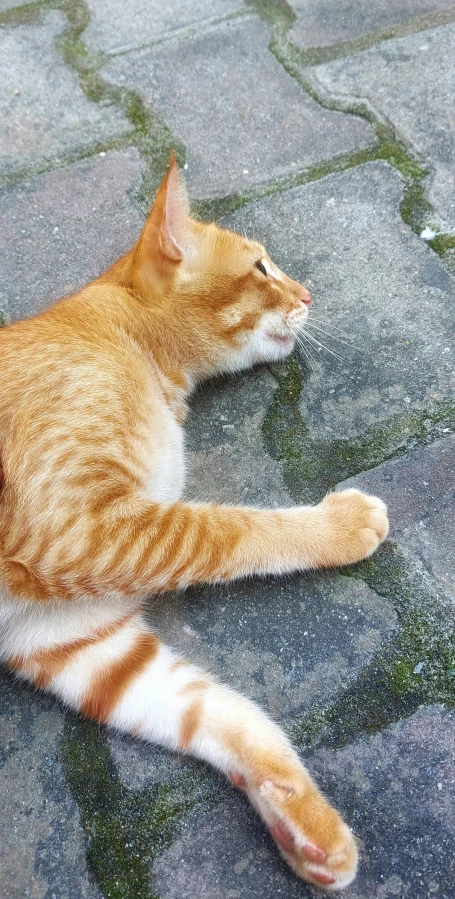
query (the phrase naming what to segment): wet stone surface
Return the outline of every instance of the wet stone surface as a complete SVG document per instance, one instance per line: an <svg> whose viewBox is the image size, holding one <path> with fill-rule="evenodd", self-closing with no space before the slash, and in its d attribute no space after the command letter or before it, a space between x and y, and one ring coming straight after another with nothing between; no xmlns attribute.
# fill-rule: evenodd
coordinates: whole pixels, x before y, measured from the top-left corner
<svg viewBox="0 0 455 899"><path fill-rule="evenodd" d="M128 149L99 155L60 169L19 182L4 191L0 208L0 226L2 233L2 254L0 288L0 309L8 321L35 313L52 301L79 288L106 269L118 256L132 245L142 227L143 217L134 199L134 191L140 183L141 163L136 149Z"/></svg>
<svg viewBox="0 0 455 899"><path fill-rule="evenodd" d="M453 113L453 97L455 89L455 73L453 63L455 48L455 23L404 38L385 42L365 52L314 69L314 84L318 83L335 95L366 98L380 115L385 116L425 162L432 174L431 185L428 194L442 225L450 229L455 229L455 121Z"/></svg>
<svg viewBox="0 0 455 899"><path fill-rule="evenodd" d="M451 899L455 872L453 853L454 826L451 811L455 797L455 769L453 759L453 742L455 738L455 716L440 707L430 707L378 734L361 738L344 749L318 751L307 758L308 767L331 798L344 813L360 840L361 862L357 880L342 893L348 899L393 899L422 899L433 896ZM277 857L275 848L241 795L236 795L215 812L191 815L181 836L156 863L154 880L162 899L190 899L196 895L205 899L242 899L309 898L320 894L298 881Z"/></svg>
<svg viewBox="0 0 455 899"><path fill-rule="evenodd" d="M0 165L3 173L8 173L36 165L60 156L71 154L125 134L133 128L118 108L91 103L82 92L76 75L64 65L54 46L54 40L64 30L65 20L61 13L54 11L44 14L42 24L1 29L2 49L0 56L0 113L3 123L0 139Z"/></svg>
<svg viewBox="0 0 455 899"><path fill-rule="evenodd" d="M446 593L455 601L455 553L453 536L455 531L455 436L450 436L427 447L416 450L403 459L389 462L344 483L341 487L354 486L381 496L387 504L392 525L391 537L407 547L421 559L434 578L438 580Z"/></svg>
<svg viewBox="0 0 455 899"><path fill-rule="evenodd" d="M291 5L297 16L297 21L291 32L291 39L304 49L335 44L351 40L370 33L408 22L414 18L449 9L453 5L451 0L397 0L377 0L373 4L367 0L340 0L336 3L331 0L291 0Z"/></svg>
<svg viewBox="0 0 455 899"><path fill-rule="evenodd" d="M14 683L1 669L0 674L0 771L2 806L0 821L0 862L2 899L53 899L102 899L101 894L86 873L85 844L77 806L70 795L62 770L59 749L66 714L53 699L40 694L35 694L24 685Z"/></svg>
<svg viewBox="0 0 455 899"><path fill-rule="evenodd" d="M226 586L204 586L164 600L156 598L150 608L149 618L160 635L192 661L204 665L220 679L257 700L277 718L285 719L292 714L300 714L337 695L352 682L396 628L396 617L392 606L361 582L350 578L346 568L346 575L327 575L234 583Z"/></svg>
<svg viewBox="0 0 455 899"><path fill-rule="evenodd" d="M269 32L259 20L251 19L237 23L229 23L190 39L169 42L148 50L129 53L110 62L102 71L106 80L135 89L149 108L159 113L166 121L178 139L186 145L189 189L194 197L210 197L244 190L254 185L313 164L332 156L375 143L373 133L367 124L352 117L322 110L284 70L268 50Z"/></svg>
<svg viewBox="0 0 455 899"><path fill-rule="evenodd" d="M186 494L188 498L224 503L240 503L263 506L285 506L291 504L291 498L282 481L282 465L272 460L265 450L262 432L263 421L276 389L276 380L265 366L229 379L214 381L203 386L192 399L186 426L188 455L188 472Z"/></svg>
<svg viewBox="0 0 455 899"><path fill-rule="evenodd" d="M370 163L256 203L226 218L229 227L244 227L264 243L273 258L288 274L306 283L312 293L314 303L308 326L310 336L301 353L301 364L306 373L300 408L313 439L329 441L361 434L367 428L414 409L421 410L453 394L455 383L455 349L454 344L455 284L431 249L404 225L398 212L403 189L400 177L385 163ZM320 340L341 359L318 349L313 340Z"/></svg>
<svg viewBox="0 0 455 899"><path fill-rule="evenodd" d="M88 49L93 51L114 52L140 46L164 36L169 36L178 29L206 23L213 19L231 15L242 7L241 0L185 0L184 4L176 0L164 3L159 0L129 0L128 5L120 5L114 0L88 0L87 5L91 14L91 21L83 36L84 42Z"/></svg>

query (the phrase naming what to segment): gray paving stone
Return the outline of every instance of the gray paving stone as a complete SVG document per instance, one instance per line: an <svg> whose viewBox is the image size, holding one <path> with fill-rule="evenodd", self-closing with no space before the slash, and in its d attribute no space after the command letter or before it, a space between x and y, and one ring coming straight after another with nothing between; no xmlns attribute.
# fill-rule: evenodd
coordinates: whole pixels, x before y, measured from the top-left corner
<svg viewBox="0 0 455 899"><path fill-rule="evenodd" d="M374 593L361 582L344 575L323 575L319 577L295 577L285 580L259 580L214 587L210 586L188 591L183 595L153 601L149 616L153 625L164 639L193 661L203 665L224 681L260 702L278 719L309 711L319 703L334 698L353 682L395 629L396 617L392 605Z"/></svg>
<svg viewBox="0 0 455 899"><path fill-rule="evenodd" d="M403 188L399 177L386 163L371 163L261 201L226 218L228 226L244 227L262 241L283 269L310 286L315 303L309 321L358 346L348 346L319 331L310 331L341 356L342 360L308 347L321 363L313 372L302 353L302 364L307 371L301 403L302 413L314 440L329 441L361 434L364 430L407 411L424 409L442 399L452 397L455 385L455 348L453 338L455 303L454 282L430 248L404 225L398 212Z"/></svg>
<svg viewBox="0 0 455 899"><path fill-rule="evenodd" d="M143 217L133 198L133 192L140 182L141 166L136 149L109 152L103 157L98 155L66 167L20 182L4 191L0 211L0 226L2 250L0 256L0 309L9 321L35 313L54 299L73 291L100 273L134 242L142 225Z"/></svg>
<svg viewBox="0 0 455 899"><path fill-rule="evenodd" d="M344 749L318 751L308 759L308 765L327 795L345 814L360 842L361 862L357 880L342 894L348 899L426 899L434 895L441 899L452 899L455 873L453 806L455 798L455 768L453 758L455 735L455 716L441 707L420 708L411 718L390 727L382 733L362 738ZM309 899L317 893L296 879L279 859L270 839L241 794L236 794L218 809L208 813L198 812L191 815L181 836L155 863L154 886L161 899L257 899Z"/></svg>
<svg viewBox="0 0 455 899"><path fill-rule="evenodd" d="M168 42L150 49L127 54L112 61L102 70L104 77L119 85L125 85L137 91L149 108L157 111L187 148L188 178L190 190L195 198L228 194L308 166L332 156L374 143L373 133L365 122L342 114L325 111L309 97L285 71L268 50L269 34L264 24L254 18L217 27L195 38Z"/></svg>
<svg viewBox="0 0 455 899"><path fill-rule="evenodd" d="M447 9L453 6L452 0L377 0L373 4L367 0L309 0L291 0L290 4L297 15L297 21L291 32L291 39L304 49L325 46L350 40L369 33L379 31L394 25L405 23L413 18Z"/></svg>
<svg viewBox="0 0 455 899"><path fill-rule="evenodd" d="M0 669L0 770L2 805L0 820L0 875L2 899L54 899L103 899L87 874L85 860L85 844L77 807L70 795L64 780L59 759L59 745L62 734L65 714L52 699L36 694L24 685L15 684Z"/></svg>
<svg viewBox="0 0 455 899"><path fill-rule="evenodd" d="M88 49L94 51L115 52L143 45L183 27L204 24L213 19L233 14L243 6L241 0L188 0L183 4L177 0L164 3L159 0L129 0L127 5L118 4L118 0L88 0L87 5L91 14L91 21L83 36L83 40Z"/></svg>
<svg viewBox="0 0 455 899"><path fill-rule="evenodd" d="M191 412L186 424L188 460L187 497L200 501L209 499L214 502L255 504L273 506L288 505L293 502L282 481L282 465L271 459L264 450L262 434L262 422L276 390L276 381L266 367L234 377L205 384L191 400Z"/></svg>
<svg viewBox="0 0 455 899"><path fill-rule="evenodd" d="M66 66L54 47L54 39L63 31L66 21L63 15L55 10L45 14L41 25L25 25L2 29L2 51L0 55L0 114L3 124L0 141L0 166L4 173L13 172L62 155L71 153L127 133L133 127L117 107L96 104L89 101L82 92L76 74Z"/></svg>
<svg viewBox="0 0 455 899"><path fill-rule="evenodd" d="M22 6L27 5L27 0L0 0L0 11Z"/></svg>
<svg viewBox="0 0 455 899"><path fill-rule="evenodd" d="M313 71L313 80L333 94L367 98L378 112L392 122L397 131L425 160L433 174L429 197L442 221L449 228L455 229L455 120L453 99L455 91L455 67L453 63L455 52L455 23L381 44L369 50L348 58L317 67Z"/></svg>
<svg viewBox="0 0 455 899"><path fill-rule="evenodd" d="M401 459L386 463L345 482L342 486L356 486L380 495L388 504L391 523L391 538L407 546L419 556L435 579L439 580L448 594L455 602L455 436L448 436L430 446L418 449Z"/></svg>

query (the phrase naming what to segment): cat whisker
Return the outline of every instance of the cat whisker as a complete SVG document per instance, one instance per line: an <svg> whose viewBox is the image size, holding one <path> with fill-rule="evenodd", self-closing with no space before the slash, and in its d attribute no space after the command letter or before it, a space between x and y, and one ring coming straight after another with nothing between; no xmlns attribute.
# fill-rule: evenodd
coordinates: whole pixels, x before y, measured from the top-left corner
<svg viewBox="0 0 455 899"><path fill-rule="evenodd" d="M319 360L314 357L310 349L310 345L305 345L304 340L305 335L303 331L297 331L290 325L288 325L297 343L303 352L306 359L307 359L314 374L316 374L316 370L320 374L322 370L322 367Z"/></svg>
<svg viewBox="0 0 455 899"><path fill-rule="evenodd" d="M342 362L346 361L337 353L329 348L308 331L306 331L306 337L314 346L318 348L318 353L320 350L324 350Z"/></svg>
<svg viewBox="0 0 455 899"><path fill-rule="evenodd" d="M316 313L312 312L310 321L318 324L319 325L323 325L329 328L338 332L344 336L348 339L351 339L351 334L344 329L333 323L334 321L319 317Z"/></svg>
<svg viewBox="0 0 455 899"><path fill-rule="evenodd" d="M360 352L365 353L366 351L362 348L353 343L349 340L341 338L327 330L313 323L313 321L309 321L306 327L312 328L317 331L322 333L339 342L351 348Z"/></svg>

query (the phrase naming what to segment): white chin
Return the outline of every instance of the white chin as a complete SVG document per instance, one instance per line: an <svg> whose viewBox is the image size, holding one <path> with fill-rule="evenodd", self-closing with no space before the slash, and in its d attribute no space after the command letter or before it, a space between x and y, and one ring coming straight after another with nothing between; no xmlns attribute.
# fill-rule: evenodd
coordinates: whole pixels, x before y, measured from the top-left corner
<svg viewBox="0 0 455 899"><path fill-rule="evenodd" d="M275 337L267 335L267 361L277 361L286 357L292 352L295 344L295 339L293 336L285 337Z"/></svg>

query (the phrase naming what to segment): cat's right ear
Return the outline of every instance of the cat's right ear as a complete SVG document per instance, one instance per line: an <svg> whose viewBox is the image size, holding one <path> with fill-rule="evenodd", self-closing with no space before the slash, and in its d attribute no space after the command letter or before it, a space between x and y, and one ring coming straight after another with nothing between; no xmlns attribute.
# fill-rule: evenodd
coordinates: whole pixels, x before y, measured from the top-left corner
<svg viewBox="0 0 455 899"><path fill-rule="evenodd" d="M171 152L170 164L157 193L155 201L138 242L135 255L135 267L144 279L148 272L164 275L180 263L194 254L194 237L191 228L188 197L185 185L173 153Z"/></svg>

